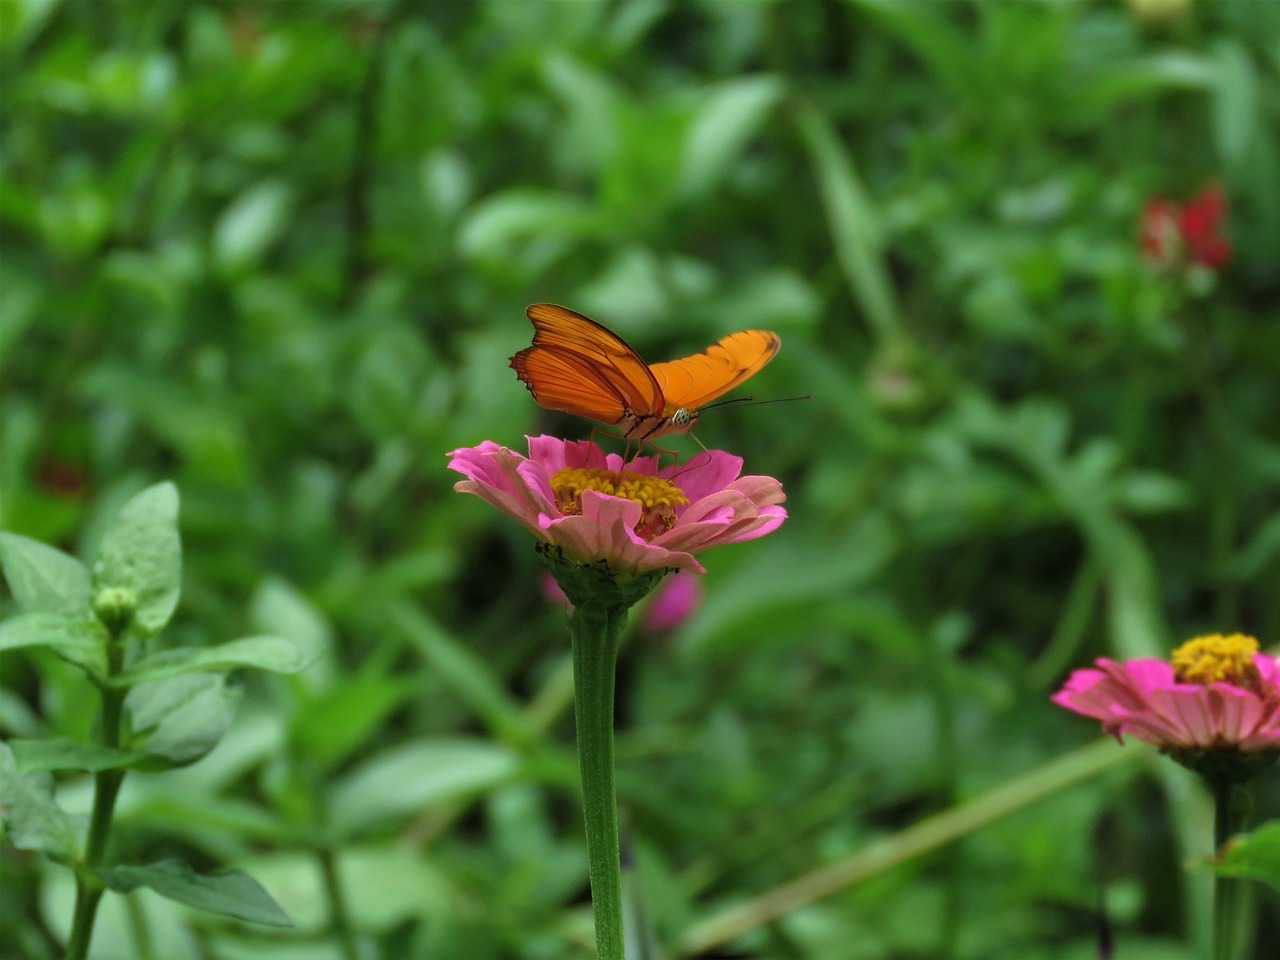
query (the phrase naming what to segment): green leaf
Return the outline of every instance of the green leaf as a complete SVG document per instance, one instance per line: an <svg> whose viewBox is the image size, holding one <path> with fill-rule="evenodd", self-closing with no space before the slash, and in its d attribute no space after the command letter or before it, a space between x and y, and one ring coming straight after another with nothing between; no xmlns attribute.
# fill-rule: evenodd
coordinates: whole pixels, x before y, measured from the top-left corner
<svg viewBox="0 0 1280 960"><path fill-rule="evenodd" d="M1233 838L1227 845L1225 850L1213 865L1216 872L1227 876L1252 878L1266 883L1280 891L1280 820L1272 820L1249 833Z"/></svg>
<svg viewBox="0 0 1280 960"><path fill-rule="evenodd" d="M58 806L51 795L52 779L46 774L20 774L13 753L7 744L0 743L0 810L10 842L19 849L41 851L60 861L71 862L78 856L79 844L77 832L69 815Z"/></svg>
<svg viewBox="0 0 1280 960"><path fill-rule="evenodd" d="M110 524L102 540L93 570L93 589L95 594L105 588L121 588L132 592L136 601L135 623L144 635L154 635L167 623L176 607L179 595L181 570L181 549L177 523L179 500L177 490L171 482L165 482L146 489L129 500Z"/></svg>
<svg viewBox="0 0 1280 960"><path fill-rule="evenodd" d="M411 814L430 804L454 800L489 789L505 781L513 775L519 763L512 751L483 740L455 738L429 738L403 744L380 753L359 767L335 786L332 796L333 825L341 831L358 832L380 827L390 818Z"/></svg>
<svg viewBox="0 0 1280 960"><path fill-rule="evenodd" d="M580 238L607 234L611 228L595 208L574 196L547 190L509 189L485 199L474 206L458 233L458 249L465 258L500 259L508 254L510 246L516 242L532 238Z"/></svg>
<svg viewBox="0 0 1280 960"><path fill-rule="evenodd" d="M165 897L203 911L234 917L248 922L277 927L292 927L292 922L272 897L248 874L237 870L216 874L200 874L177 860L168 859L153 864L136 866L123 865L95 870L107 888L126 894L139 887L146 887Z"/></svg>
<svg viewBox="0 0 1280 960"><path fill-rule="evenodd" d="M306 666L307 661L292 642L280 637L266 635L244 638L211 647L185 647L161 651L145 658L126 671L111 678L108 682L114 686L128 686L196 672L220 671L249 667L284 673L296 672Z"/></svg>
<svg viewBox="0 0 1280 960"><path fill-rule="evenodd" d="M782 84L775 76L742 77L724 82L713 89L693 120L684 143L681 191L687 197L696 198L708 192L719 182L738 159L751 137L755 135L782 94Z"/></svg>
<svg viewBox="0 0 1280 960"><path fill-rule="evenodd" d="M458 694L466 704L479 715L500 739L517 742L527 739L528 734L519 706L495 675L492 665L459 638L450 634L437 621L421 612L416 606L406 603L398 603L389 610L390 619L428 663L431 672Z"/></svg>
<svg viewBox="0 0 1280 960"><path fill-rule="evenodd" d="M104 746L63 737L35 739L16 739L8 742L18 767L24 773L36 771L71 770L92 772L100 770L122 768L130 769L149 765L150 758L144 754L112 749Z"/></svg>
<svg viewBox="0 0 1280 960"><path fill-rule="evenodd" d="M0 47L9 55L25 47L29 40L36 35L54 12L58 5L57 0L11 0L11 2L0 3Z"/></svg>
<svg viewBox="0 0 1280 960"><path fill-rule="evenodd" d="M1222 39L1215 45L1216 61L1216 82L1214 86L1213 109L1214 134L1218 153L1225 167L1234 167L1244 161L1249 152L1258 128L1257 85L1251 61L1247 53L1238 42Z"/></svg>
<svg viewBox="0 0 1280 960"><path fill-rule="evenodd" d="M241 693L239 685L230 683L227 674L203 673L169 678L136 686L126 695L125 704L133 734L128 744L131 749L166 759L172 767L189 764L203 757L218 743L229 728Z"/></svg>
<svg viewBox="0 0 1280 960"><path fill-rule="evenodd" d="M882 245L875 208L865 191L848 153L840 142L829 120L814 108L806 105L798 112L798 123L815 171L823 200L823 206L839 263L854 299L861 307L874 333L885 340L896 334L899 328L898 311L887 269L882 258Z"/></svg>
<svg viewBox="0 0 1280 960"><path fill-rule="evenodd" d="M564 50L550 49L542 59L542 75L550 91L562 101L568 115L564 136L567 154L574 165L592 174L614 162L617 156L619 143L618 119L626 100L617 88L616 82L567 55Z"/></svg>
<svg viewBox="0 0 1280 960"><path fill-rule="evenodd" d="M213 244L217 262L224 268L234 270L247 266L257 259L279 238L287 224L292 200L290 190L282 182L270 181L252 187L235 200L220 216L214 230Z"/></svg>
<svg viewBox="0 0 1280 960"><path fill-rule="evenodd" d="M1206 57L1180 50L1170 50L1138 58L1115 58L1082 86L1079 95L1081 99L1089 101L1098 109L1112 109L1122 103L1169 90L1204 91L1215 84L1215 65Z"/></svg>
<svg viewBox="0 0 1280 960"><path fill-rule="evenodd" d="M305 676L305 686L311 689L325 689L334 683L335 673L332 654L333 646L332 628L304 594L288 582L270 575L263 582L255 593L250 606L251 622L256 630L285 638L294 644L308 665Z"/></svg>
<svg viewBox="0 0 1280 960"><path fill-rule="evenodd" d="M908 4L892 0L854 0L857 6L872 15L909 48L935 76L939 84L954 98L975 103L981 95L980 72L981 63L974 53L974 41L946 17L942 4Z"/></svg>
<svg viewBox="0 0 1280 960"><path fill-rule="evenodd" d="M35 646L48 646L60 657L88 671L92 676L101 679L107 671L107 635L104 627L95 621L79 620L52 613L26 613L9 619L0 624L0 651Z"/></svg>
<svg viewBox="0 0 1280 960"><path fill-rule="evenodd" d="M88 571L81 562L68 554L35 540L13 533L0 533L0 561L3 565L5 577L20 607L25 611L58 614L70 617L89 615L90 584Z"/></svg>
<svg viewBox="0 0 1280 960"><path fill-rule="evenodd" d="M367 669L334 685L296 712L290 724L291 738L301 752L325 767L335 765L360 748L393 711L414 694L416 685L410 677L388 677L380 670Z"/></svg>

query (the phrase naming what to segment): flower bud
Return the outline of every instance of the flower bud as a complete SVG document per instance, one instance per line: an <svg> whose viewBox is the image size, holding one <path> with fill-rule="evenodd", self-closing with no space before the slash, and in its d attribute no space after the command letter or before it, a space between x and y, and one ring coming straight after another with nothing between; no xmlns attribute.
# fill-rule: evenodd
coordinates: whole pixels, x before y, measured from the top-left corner
<svg viewBox="0 0 1280 960"><path fill-rule="evenodd" d="M106 587L98 591L92 602L92 609L95 616L108 630L114 637L124 632L132 621L136 612L137 602L134 592L127 587Z"/></svg>

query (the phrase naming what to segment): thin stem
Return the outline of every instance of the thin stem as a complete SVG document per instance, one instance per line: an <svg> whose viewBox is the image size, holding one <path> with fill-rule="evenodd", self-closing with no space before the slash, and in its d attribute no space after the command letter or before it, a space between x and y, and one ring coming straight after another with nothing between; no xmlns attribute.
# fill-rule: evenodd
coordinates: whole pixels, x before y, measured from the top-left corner
<svg viewBox="0 0 1280 960"><path fill-rule="evenodd" d="M1237 445L1233 441L1230 419L1218 381L1219 365L1215 359L1212 319L1206 302L1189 325L1193 338L1195 365L1193 372L1199 395L1208 449L1214 468L1215 482L1210 486L1211 496L1208 513L1208 540L1212 575L1217 580L1214 601L1214 617L1220 624L1231 624L1239 619L1239 588L1234 575L1228 573L1237 534L1239 497L1232 481L1236 475Z"/></svg>
<svg viewBox="0 0 1280 960"><path fill-rule="evenodd" d="M1110 737L1056 759L1028 773L1008 781L945 812L927 818L894 835L875 842L849 856L820 867L746 901L724 909L693 924L679 936L679 947L685 954L700 955L748 933L776 919L958 839L1041 800L1059 795L1064 789L1143 756L1141 752L1121 749Z"/></svg>
<svg viewBox="0 0 1280 960"><path fill-rule="evenodd" d="M369 191L373 181L377 136L377 111L385 67L385 53L392 31L408 4L401 2L382 18L371 44L364 80L355 103L355 126L352 162L345 196L346 248L344 271L346 283L345 295L348 302L354 302L369 271L368 236L371 220Z"/></svg>
<svg viewBox="0 0 1280 960"><path fill-rule="evenodd" d="M65 956L67 960L84 960L87 954L98 906L105 889L101 881L92 871L104 862L116 800L125 774L124 769L101 770L94 774L94 797L82 869L76 869L76 893L71 930ZM119 749L125 690L103 686L99 738L101 745L110 749ZM115 635L109 640L108 677L123 670L124 652L123 636Z"/></svg>
<svg viewBox="0 0 1280 960"><path fill-rule="evenodd" d="M1214 880L1213 960L1233 960L1235 953L1234 937L1238 924L1240 881L1218 873ZM1243 787L1224 777L1213 782L1214 811L1214 849L1220 853L1232 836L1241 830L1248 807L1248 798Z"/></svg>
<svg viewBox="0 0 1280 960"><path fill-rule="evenodd" d="M614 703L616 658L625 608L591 599L576 606L568 621L572 640L575 687L575 716L590 882L599 960L623 960L624 951L619 840L614 774Z"/></svg>
<svg viewBox="0 0 1280 960"><path fill-rule="evenodd" d="M155 956L155 951L145 915L140 902L137 891L123 895L130 931L136 956L143 958Z"/></svg>
<svg viewBox="0 0 1280 960"><path fill-rule="evenodd" d="M351 921L333 850L328 847L323 847L318 850L326 897L329 904L331 929L336 934L345 960L360 960L360 953Z"/></svg>

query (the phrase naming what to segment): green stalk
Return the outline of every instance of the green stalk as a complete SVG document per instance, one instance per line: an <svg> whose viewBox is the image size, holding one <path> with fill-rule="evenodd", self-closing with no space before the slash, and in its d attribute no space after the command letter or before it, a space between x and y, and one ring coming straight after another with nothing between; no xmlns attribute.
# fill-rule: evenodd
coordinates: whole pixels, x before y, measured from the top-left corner
<svg viewBox="0 0 1280 960"><path fill-rule="evenodd" d="M65 955L66 960L84 960L87 954L97 910L105 887L92 871L103 863L108 842L115 804L125 774L125 770L109 769L94 773L94 796L85 852L81 867L76 870L76 893L71 930ZM122 715L126 690L103 685L102 694L99 740L102 746L115 750L120 748ZM124 652L123 636L113 634L108 645L108 678L123 670Z"/></svg>
<svg viewBox="0 0 1280 960"><path fill-rule="evenodd" d="M827 864L750 899L724 909L693 924L679 936L679 948L684 954L700 955L819 900L939 848L1046 798L1057 796L1065 789L1143 756L1141 751L1123 749L1109 736L1005 782L953 808L920 821L894 835L881 839L842 859Z"/></svg>
<svg viewBox="0 0 1280 960"><path fill-rule="evenodd" d="M1213 960L1234 960L1235 954L1234 938L1238 926L1241 883L1238 879L1218 874L1214 878ZM1212 784L1215 808L1214 819L1214 850L1220 854L1231 837L1242 830L1248 809L1248 797L1244 788L1227 777L1219 777Z"/></svg>
<svg viewBox="0 0 1280 960"><path fill-rule="evenodd" d="M618 825L614 775L614 703L616 658L626 607L590 598L576 606L568 621L572 642L575 689L575 720L586 832L590 884L595 924L597 950L600 960L624 960L621 878Z"/></svg>
<svg viewBox="0 0 1280 960"><path fill-rule="evenodd" d="M325 895L329 905L331 930L338 939L344 960L360 960L360 952L347 905L345 894L337 869L336 859L333 849L327 846L322 846L317 850L325 891Z"/></svg>

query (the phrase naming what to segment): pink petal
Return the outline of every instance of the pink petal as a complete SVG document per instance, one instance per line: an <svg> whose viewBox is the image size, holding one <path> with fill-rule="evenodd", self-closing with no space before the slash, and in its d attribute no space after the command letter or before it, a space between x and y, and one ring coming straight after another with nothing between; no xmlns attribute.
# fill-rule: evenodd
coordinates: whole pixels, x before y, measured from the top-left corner
<svg viewBox="0 0 1280 960"><path fill-rule="evenodd" d="M734 481L729 488L745 495L759 506L764 506L785 503L786 497L780 482L774 478L765 476L747 476Z"/></svg>
<svg viewBox="0 0 1280 960"><path fill-rule="evenodd" d="M678 485L692 503L724 490L739 476L743 462L741 458L718 450L700 452L684 464L663 469L659 475Z"/></svg>
<svg viewBox="0 0 1280 960"><path fill-rule="evenodd" d="M1260 674L1262 680L1268 687L1275 687L1280 685L1280 662L1277 658L1264 653L1260 652L1254 654L1253 661Z"/></svg>
<svg viewBox="0 0 1280 960"><path fill-rule="evenodd" d="M690 555L676 552L644 541L633 532L641 516L641 506L635 502L587 490L582 497L583 514L551 520L545 524L546 537L560 546L575 559L584 562L600 559L607 560L615 569L641 572L668 566L702 571Z"/></svg>
<svg viewBox="0 0 1280 960"><path fill-rule="evenodd" d="M540 515L555 508L540 491L532 489L521 474L521 468L528 463L520 456L500 446L487 442L476 448L453 451L449 467L465 475L470 479L457 482L453 488L459 492L472 493L516 519L528 529L541 537L538 519Z"/></svg>

